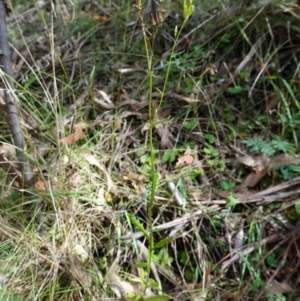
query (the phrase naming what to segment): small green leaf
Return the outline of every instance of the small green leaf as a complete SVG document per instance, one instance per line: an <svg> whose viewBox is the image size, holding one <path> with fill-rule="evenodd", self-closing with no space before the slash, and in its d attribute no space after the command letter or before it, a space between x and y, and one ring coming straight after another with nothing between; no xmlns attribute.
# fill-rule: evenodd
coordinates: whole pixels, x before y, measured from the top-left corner
<svg viewBox="0 0 300 301"><path fill-rule="evenodd" d="M180 252L180 261L183 265L187 265L187 264L189 261L189 257L188 257L186 252L184 251L182 252Z"/></svg>
<svg viewBox="0 0 300 301"><path fill-rule="evenodd" d="M17 193L13 193L9 195L4 198L6 201L13 202L18 201L22 199L22 194L18 192Z"/></svg>
<svg viewBox="0 0 300 301"><path fill-rule="evenodd" d="M152 296L148 298L144 298L143 301L166 301L171 299L171 297L165 294L161 294L163 295Z"/></svg>
<svg viewBox="0 0 300 301"><path fill-rule="evenodd" d="M211 148L204 148L203 150L205 154L211 154L212 150L211 152Z"/></svg>
<svg viewBox="0 0 300 301"><path fill-rule="evenodd" d="M150 286L152 289L159 290L160 288L158 284L154 279L150 278L149 277L149 282Z"/></svg>
<svg viewBox="0 0 300 301"><path fill-rule="evenodd" d="M205 148L203 149L204 153L205 153L214 157L220 156L219 155L219 151L216 149L212 147L207 147L209 148Z"/></svg>
<svg viewBox="0 0 300 301"><path fill-rule="evenodd" d="M107 258L105 257L102 257L98 258L98 268L101 270L103 270L107 268Z"/></svg>
<svg viewBox="0 0 300 301"><path fill-rule="evenodd" d="M134 267L139 268L145 268L149 265L148 264L147 262L139 262L135 264Z"/></svg>
<svg viewBox="0 0 300 301"><path fill-rule="evenodd" d="M142 155L140 158L140 162L143 164L147 163L149 159L149 156L147 155Z"/></svg>
<svg viewBox="0 0 300 301"><path fill-rule="evenodd" d="M138 300L137 296L138 297L139 296L135 293L133 292L130 292L126 293L126 296L131 299Z"/></svg>
<svg viewBox="0 0 300 301"><path fill-rule="evenodd" d="M199 169L192 170L189 175L192 180L194 180L199 176L203 176L205 173L203 169L201 168L197 168Z"/></svg>
<svg viewBox="0 0 300 301"><path fill-rule="evenodd" d="M300 200L297 200L295 204L295 210L298 215L300 215Z"/></svg>
<svg viewBox="0 0 300 301"><path fill-rule="evenodd" d="M172 150L165 150L163 156L162 155L162 160L166 162L171 162L171 163L175 161L177 153L177 151L175 150L170 149Z"/></svg>
<svg viewBox="0 0 300 301"><path fill-rule="evenodd" d="M169 255L168 251L164 248L161 248L158 254L153 254L153 256L154 262L162 266L163 267L169 267L173 261L173 258Z"/></svg>
<svg viewBox="0 0 300 301"><path fill-rule="evenodd" d="M187 269L184 274L184 276L185 280L189 283L193 282L195 274L193 270L189 269Z"/></svg>
<svg viewBox="0 0 300 301"><path fill-rule="evenodd" d="M250 139L246 139L242 140L242 143L246 144L249 148L250 152L261 152L269 156L273 156L275 153L276 152L272 144L262 140L260 137L255 136L255 137Z"/></svg>
<svg viewBox="0 0 300 301"><path fill-rule="evenodd" d="M239 94L243 91L243 88L240 86L236 86L234 87L229 87L227 88L227 92L234 95Z"/></svg>
<svg viewBox="0 0 300 301"><path fill-rule="evenodd" d="M215 137L211 134L207 134L206 133L205 138L208 142L209 144L213 144L215 141Z"/></svg>
<svg viewBox="0 0 300 301"><path fill-rule="evenodd" d="M266 257L266 261L268 265L274 268L277 268L279 263L278 264L278 260L276 260L275 253L271 253L270 255Z"/></svg>
<svg viewBox="0 0 300 301"><path fill-rule="evenodd" d="M289 169L293 172L298 173L300 173L300 166L298 165L289 165Z"/></svg>
<svg viewBox="0 0 300 301"><path fill-rule="evenodd" d="M198 123L199 122L195 119L194 119L190 121L186 121L183 123L183 127L185 127L187 129L191 130L195 128Z"/></svg>
<svg viewBox="0 0 300 301"><path fill-rule="evenodd" d="M143 280L144 278L142 277L128 276L128 280L130 280L132 282L139 283L143 286L146 286L143 284L145 284ZM143 269L139 270L142 271L142 270Z"/></svg>
<svg viewBox="0 0 300 301"><path fill-rule="evenodd" d="M221 42L226 43L230 43L231 35L229 33L225 33L221 38Z"/></svg>
<svg viewBox="0 0 300 301"><path fill-rule="evenodd" d="M207 160L207 164L211 167L217 166L219 164L218 160Z"/></svg>
<svg viewBox="0 0 300 301"><path fill-rule="evenodd" d="M223 190L230 190L234 188L235 188L236 184L234 181L226 180L221 180L220 185Z"/></svg>
<svg viewBox="0 0 300 301"><path fill-rule="evenodd" d="M131 214L129 214L129 217L131 221L145 236L149 241L149 235L144 227L136 217Z"/></svg>
<svg viewBox="0 0 300 301"><path fill-rule="evenodd" d="M250 77L250 72L247 70L243 70L245 71L241 71L240 74L241 78L246 79Z"/></svg>
<svg viewBox="0 0 300 301"><path fill-rule="evenodd" d="M299 219L299 216L297 212L296 213L296 209L294 210L285 210L285 212L284 212L286 217L290 220L293 221L295 221Z"/></svg>
<svg viewBox="0 0 300 301"><path fill-rule="evenodd" d="M236 199L231 195L230 194L227 198L227 202L225 207L228 208L235 206L236 202Z"/></svg>
<svg viewBox="0 0 300 301"><path fill-rule="evenodd" d="M295 151L295 149L294 145L286 141L272 139L271 144L273 147L275 149L287 153L285 152L289 152L291 153Z"/></svg>
<svg viewBox="0 0 300 301"><path fill-rule="evenodd" d="M154 247L155 249L158 248L159 248L170 243L171 241L172 243L173 237L168 237L166 238L161 240L157 243L156 243Z"/></svg>
<svg viewBox="0 0 300 301"><path fill-rule="evenodd" d="M219 156L219 151L217 149L213 149L211 155L215 157Z"/></svg>

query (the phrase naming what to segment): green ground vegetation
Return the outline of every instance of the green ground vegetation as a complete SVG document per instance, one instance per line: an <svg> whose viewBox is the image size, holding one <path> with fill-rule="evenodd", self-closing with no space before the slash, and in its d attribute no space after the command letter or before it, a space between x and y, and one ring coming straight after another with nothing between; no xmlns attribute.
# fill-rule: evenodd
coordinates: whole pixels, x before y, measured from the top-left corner
<svg viewBox="0 0 300 301"><path fill-rule="evenodd" d="M35 176L29 186L23 187L15 161L11 135L6 120L0 117L0 190L0 300L72 301L119 300L141 301L150 300L300 300L299 257L300 225L299 168L300 81L299 28L300 10L299 1L220 1L181 0L147 1L102 1L60 0L53 3L49 1L7 1L11 11L7 18L16 88L15 92L22 122L27 154Z"/></svg>

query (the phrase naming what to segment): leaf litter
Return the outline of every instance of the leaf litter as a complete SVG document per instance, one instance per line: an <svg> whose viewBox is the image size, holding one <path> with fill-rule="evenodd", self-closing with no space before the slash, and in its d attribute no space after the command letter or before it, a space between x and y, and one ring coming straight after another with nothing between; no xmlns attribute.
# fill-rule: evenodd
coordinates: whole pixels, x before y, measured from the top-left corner
<svg viewBox="0 0 300 301"><path fill-rule="evenodd" d="M265 63L274 60L261 51L262 45L270 40L267 35L278 29L271 24L266 30L266 36L253 40L242 58L240 45L232 51L233 59L226 63L223 54L225 47L211 44L205 55L199 51L196 58L174 61L174 81L181 81L168 89L161 104L154 99L152 108L155 124L156 167L159 177L153 212L153 232L156 243L172 237L166 247L168 255L174 259L172 266L167 269L160 263L151 263L151 275L158 286L144 288L143 264L149 257L149 247L144 239L144 233L149 233L146 213L151 183L149 175L149 125L147 92L147 65L138 61L142 52L132 39L122 49L110 38L122 33L123 27L113 10L97 8L84 10L98 25L93 25L88 35L78 36L74 44L60 48L61 62L52 62L45 50L50 47L45 34L43 44L35 36L29 43L30 54L22 44L19 52L25 54L15 62L18 66L31 61L31 52L38 65L18 77L28 79L33 70L35 77L47 83L42 92L50 96L55 89L50 66L54 63L57 78L63 81L65 75L60 68L62 63L76 87L60 86L57 92L61 103L62 126L51 117L55 112L54 101L39 101L48 97L39 93L40 83L33 81L29 89L37 98L29 99L41 107L42 120L34 117L34 122L25 117L32 114L29 100L20 101L28 127L28 137L37 136L40 144L50 143L51 147L42 157L47 164L41 165L38 159L31 162L38 172L35 188L43 193L34 192L35 198L15 194L11 184L3 185L4 207L11 198L19 197L25 202L24 217L18 218L5 206L1 211L10 213L6 219L1 218L2 241L9 240L17 246L13 258L0 258L9 266L14 262L20 262L19 274L3 274L5 279L9 276L7 290L17 288L16 293L24 298L36 294L31 284L33 274L43 293L51 291L51 281L64 289L71 288L68 297L58 292L68 300L81 300L87 296L93 300L115 297L127 300L145 299L173 292L182 300L227 300L231 298L240 299L266 293L264 286L256 290L249 285L254 277L250 269L238 293L236 279L241 277L240 271L248 255L259 251L270 252L283 242L287 246L284 254L289 268L297 266L299 259L296 255L299 228L293 206L299 195L299 178L294 173L291 180L285 181L277 169L300 164L299 158L294 154L278 153L271 156L258 147L254 155L248 153L249 149L243 148L244 157L228 148L228 141L238 142L253 128L261 137L275 139L271 132L286 132L286 139L292 140L287 131L272 114L270 104L261 102L262 74L272 71L272 66ZM269 293L276 295L292 293L298 269L293 270L285 276L253 256L246 264L264 266L263 279L271 284ZM192 30L185 31L186 50L177 56L191 53L208 29L191 18ZM158 61L154 62L155 86L161 86L166 58L172 46L167 39L156 48ZM6 173L13 177L20 172L16 166L13 152L3 147L1 153L1 163ZM207 34L226 43L231 34L225 38L215 31L224 22L220 12L205 21L216 20L216 26ZM102 58L92 57L95 34L109 53ZM229 179L239 184L234 190L222 191L219 181ZM212 77L221 75L211 68L219 61L226 69L227 80ZM269 124L258 123L258 118L252 112L270 112ZM32 238L30 232L20 232L30 223L39 229L37 236ZM261 214L258 224L263 233L252 233L252 219ZM255 105L250 104L240 85L245 85L250 89ZM138 230L128 216L128 212L136 217L146 232ZM229 240L225 239L225 213L234 223L227 229ZM162 154L172 150L175 160L164 162ZM55 41L63 46L64 37L62 32L55 37ZM64 3L67 14L61 18L65 22L73 15ZM139 34L129 24L124 27L134 36ZM203 84L188 79L203 75ZM280 97L273 98L272 110L276 110ZM116 73L122 73L122 85L117 85ZM234 207L228 207L228 196L235 198ZM166 22L174 23L173 16L167 13ZM92 75L91 66L103 65ZM291 66L284 65L286 74L293 71ZM248 71L252 78L243 78L243 71ZM60 136L66 128L72 131L66 136ZM218 137L207 141L205 133ZM174 35L167 27L163 36ZM64 27L74 33L73 23ZM81 60L82 74L76 74ZM194 60L197 66L183 65ZM127 53L137 61L135 67ZM274 50L281 56L279 44ZM102 260L109 262L100 269ZM271 273L276 280L267 280ZM212 261L215 269L207 268ZM259 18L260 10L252 14ZM37 16L32 16L32 22L37 22ZM48 123L46 130L39 125ZM294 12L295 8L290 7L287 11ZM229 268L236 265L234 273ZM111 291L105 289L107 284Z"/></svg>

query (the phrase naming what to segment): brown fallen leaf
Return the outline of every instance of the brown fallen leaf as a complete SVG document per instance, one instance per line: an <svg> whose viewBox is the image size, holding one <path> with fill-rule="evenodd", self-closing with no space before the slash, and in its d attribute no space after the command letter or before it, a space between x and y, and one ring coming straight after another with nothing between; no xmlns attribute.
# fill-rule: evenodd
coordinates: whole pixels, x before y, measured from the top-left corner
<svg viewBox="0 0 300 301"><path fill-rule="evenodd" d="M257 171L259 171L266 168L269 164L271 160L269 157L263 154L264 155L256 156L246 156L237 158L235 162L240 163L250 167L254 170Z"/></svg>
<svg viewBox="0 0 300 301"><path fill-rule="evenodd" d="M120 115L119 114L115 123L117 129L120 130L121 130L121 126L123 122L123 118L124 119L130 116L137 116L141 118L142 118L142 114L140 113L128 111L126 111L122 112Z"/></svg>
<svg viewBox="0 0 300 301"><path fill-rule="evenodd" d="M292 292L293 290L291 286L285 281L281 282L279 282L274 279L275 280L272 280L270 284L270 288L268 289L268 293L276 295L279 294Z"/></svg>
<svg viewBox="0 0 300 301"><path fill-rule="evenodd" d="M145 299L149 298L154 295L151 289L147 287L144 291L140 283L139 277L134 277L133 274L130 278L131 282L122 279L119 275L118 270L119 268L117 264L116 265L112 267L110 271L106 274L105 278L105 282L116 295L119 298L125 301L133 301L137 299L136 296L141 295L143 296L142 300Z"/></svg>
<svg viewBox="0 0 300 301"><path fill-rule="evenodd" d="M107 16L101 15L95 15L94 17L93 15L93 20L100 22L105 22L109 20Z"/></svg>
<svg viewBox="0 0 300 301"><path fill-rule="evenodd" d="M204 301L207 299L208 291L209 293L209 288L212 286L211 271L210 267L206 267L205 279L194 287L189 294L190 294L191 300L196 301ZM189 285L188 283L187 288L191 288L192 287L190 283Z"/></svg>
<svg viewBox="0 0 300 301"><path fill-rule="evenodd" d="M289 165L300 165L300 158L299 156L284 154L280 154L272 158L272 159L270 163L270 168L276 168L280 166Z"/></svg>
<svg viewBox="0 0 300 301"><path fill-rule="evenodd" d="M267 174L268 170L268 168L266 168L257 172L253 172L251 173L244 179L242 183L235 188L235 192L237 192L241 193L245 192L248 187L253 187Z"/></svg>
<svg viewBox="0 0 300 301"><path fill-rule="evenodd" d="M186 101L188 103L198 103L202 101L200 100L195 98L187 97L182 97L182 100Z"/></svg>
<svg viewBox="0 0 300 301"><path fill-rule="evenodd" d="M260 155L262 156L247 156L238 158L236 161L252 168L253 171L244 179L242 183L235 188L235 191L240 193L245 192L245 190L249 187L253 187L266 175L269 170L270 157L269 159L269 157L265 155Z"/></svg>
<svg viewBox="0 0 300 301"><path fill-rule="evenodd" d="M5 143L2 143L1 147L0 148L0 167L3 168L7 169L11 167L15 168L13 169L18 169L16 149L13 145Z"/></svg>
<svg viewBox="0 0 300 301"><path fill-rule="evenodd" d="M13 145L5 143L2 143L1 147L0 148L0 153L1 155L6 157L9 160L13 160L17 158L16 151L16 147Z"/></svg>
<svg viewBox="0 0 300 301"><path fill-rule="evenodd" d="M143 136L145 132L149 131L150 127L150 126L149 122L148 122L144 124L141 129L141 133Z"/></svg>
<svg viewBox="0 0 300 301"><path fill-rule="evenodd" d="M66 137L59 139L59 142L62 143L67 144L71 144L77 142L82 137L83 131L83 127L82 123L79 123L74 125L74 133L73 133Z"/></svg>
<svg viewBox="0 0 300 301"><path fill-rule="evenodd" d="M47 190L47 186L44 180L38 177L35 179L34 180L34 185L35 189L40 190Z"/></svg>
<svg viewBox="0 0 300 301"><path fill-rule="evenodd" d="M157 123L155 126L155 128L157 132L160 137L160 147L162 150L167 149L172 147L172 143L170 138L170 136L171 138L168 124L164 123Z"/></svg>
<svg viewBox="0 0 300 301"><path fill-rule="evenodd" d="M149 181L149 177L143 174L131 172L129 173L123 174L122 176L124 180L135 181L144 182L142 183L147 183Z"/></svg>
<svg viewBox="0 0 300 301"><path fill-rule="evenodd" d="M123 174L122 177L125 181L129 181L138 193L145 193L145 183L149 182L149 177L145 176L145 175L132 172L132 173Z"/></svg>
<svg viewBox="0 0 300 301"><path fill-rule="evenodd" d="M170 130L169 131L170 123L167 121L163 121L166 117L166 113L162 111L159 107L157 102L153 100L152 105L152 110L154 118L155 123L156 121L155 128L155 129L160 137L160 148L164 150L172 147L171 137Z"/></svg>
<svg viewBox="0 0 300 301"><path fill-rule="evenodd" d="M78 257L79 257L77 253L76 255L70 253L68 257L68 262L70 266L69 266L68 270L70 274L75 279L81 282L83 286L89 287L90 286L92 282L92 278L87 269Z"/></svg>
<svg viewBox="0 0 300 301"><path fill-rule="evenodd" d="M105 22L109 20L107 16L102 14L102 10L100 5L96 2L98 1L85 1L81 6L81 10L87 14L91 18L96 21L101 22Z"/></svg>
<svg viewBox="0 0 300 301"><path fill-rule="evenodd" d="M191 150L189 149L187 149L183 155L178 157L177 161L175 165L177 167L184 165L190 165L194 162L195 158L191 155Z"/></svg>
<svg viewBox="0 0 300 301"><path fill-rule="evenodd" d="M89 164L93 165L97 167L105 174L107 181L107 192L110 192L112 189L113 191L114 186L113 182L109 174L106 169L99 161L95 156L89 153L84 153L84 157L89 163Z"/></svg>

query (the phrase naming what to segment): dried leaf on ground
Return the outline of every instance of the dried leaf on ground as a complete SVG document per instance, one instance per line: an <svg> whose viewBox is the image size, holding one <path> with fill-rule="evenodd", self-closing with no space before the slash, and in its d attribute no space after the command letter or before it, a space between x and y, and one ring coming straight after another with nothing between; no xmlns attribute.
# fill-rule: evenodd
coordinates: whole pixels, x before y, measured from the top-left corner
<svg viewBox="0 0 300 301"><path fill-rule="evenodd" d="M191 300L196 301L205 301L207 297L208 291L209 290L206 289L202 290L197 290L189 295L191 295Z"/></svg>
<svg viewBox="0 0 300 301"><path fill-rule="evenodd" d="M104 100L105 102L109 104L113 104L113 101L112 103L111 99L105 91L101 90L95 90L94 92L94 96L97 92L100 97L101 97L102 101Z"/></svg>
<svg viewBox="0 0 300 301"><path fill-rule="evenodd" d="M186 101L188 103L198 103L202 101L199 99L188 97L182 97L182 100Z"/></svg>
<svg viewBox="0 0 300 301"><path fill-rule="evenodd" d="M268 289L268 293L276 295L276 294L280 294L292 292L292 288L291 287L286 281L280 282L279 282L274 279L275 280L272 280L270 284L270 288Z"/></svg>
<svg viewBox="0 0 300 301"><path fill-rule="evenodd" d="M94 89L93 92L93 100L94 100L96 104L100 105L101 107L105 109L110 110L115 108L115 105L105 91Z"/></svg>
<svg viewBox="0 0 300 301"><path fill-rule="evenodd" d="M205 283L201 282L200 283L196 285L195 289L192 288L194 288L194 284L189 284L188 283L187 288L190 288L191 292L190 293L191 299L194 301L205 301L207 297L208 293L208 289L212 286L211 275L211 269L208 267L206 267L205 279Z"/></svg>
<svg viewBox="0 0 300 301"><path fill-rule="evenodd" d="M24 122L24 125L25 123L27 128L31 127L29 128L33 129L38 129L40 126L40 124L35 117L31 114L22 109L21 111L21 115Z"/></svg>
<svg viewBox="0 0 300 301"><path fill-rule="evenodd" d="M172 147L172 143L170 137L170 136L169 126L166 124L159 123L161 124L156 124L155 127L156 130L161 139L160 140L160 148L163 149L171 148Z"/></svg>
<svg viewBox="0 0 300 301"><path fill-rule="evenodd" d="M248 175L240 185L236 187L235 191L240 193L245 192L245 190L249 187L253 187L267 174L268 170L268 168L266 168L262 170L257 172L253 172Z"/></svg>
<svg viewBox="0 0 300 301"><path fill-rule="evenodd" d="M42 178L38 177L34 180L34 185L35 189L40 190L47 190L47 186L45 182Z"/></svg>
<svg viewBox="0 0 300 301"><path fill-rule="evenodd" d="M111 191L113 188L114 187L113 182L105 167L96 159L94 155L87 153L86 154L85 152L84 157L91 165L95 165L97 167L106 175L107 181L107 192Z"/></svg>
<svg viewBox="0 0 300 301"><path fill-rule="evenodd" d="M238 250L239 249L243 246L244 240L244 220L242 220L240 224L239 229L236 234L235 237L235 239L234 250Z"/></svg>
<svg viewBox="0 0 300 301"><path fill-rule="evenodd" d="M170 181L169 183L168 181L168 187L171 193L173 194L176 201L179 206L183 206L185 201L182 195L174 183Z"/></svg>
<svg viewBox="0 0 300 301"><path fill-rule="evenodd" d="M84 12L91 18L95 21L101 22L105 22L109 20L107 16L103 14L103 8L102 10L100 4L97 3L97 1L85 1L82 5L81 7Z"/></svg>
<svg viewBox="0 0 300 301"><path fill-rule="evenodd" d="M14 145L8 144L7 143L3 143L0 148L0 155L5 157L8 160L15 160L17 157L16 153L16 149Z"/></svg>
<svg viewBox="0 0 300 301"><path fill-rule="evenodd" d="M75 255L71 254L70 253L68 257L70 265L70 270L71 274L74 278L82 283L82 285L86 286L87 287L91 286L92 280L92 278L83 264Z"/></svg>
<svg viewBox="0 0 300 301"><path fill-rule="evenodd" d="M268 156L264 155L259 155L261 156L248 156L240 157L236 159L236 162L239 163L243 164L252 168L253 170L258 171L265 169L268 165L270 161L270 159Z"/></svg>
<svg viewBox="0 0 300 301"><path fill-rule="evenodd" d="M141 129L141 133L143 136L145 132L149 131L150 127L150 126L149 122L148 122L144 124Z"/></svg>
<svg viewBox="0 0 300 301"><path fill-rule="evenodd" d="M74 103L68 107L68 110L66 115L63 119L63 124L66 125L72 121L74 117L73 114L76 110L78 108L82 107L82 106L86 101L87 97L89 96L89 92L86 90L74 101Z"/></svg>
<svg viewBox="0 0 300 301"><path fill-rule="evenodd" d="M269 169L270 158L269 157L265 155L260 155L262 156L257 156L255 157L251 156L247 156L236 159L238 163L241 163L252 168L253 172L250 173L239 186L236 187L235 191L238 192L243 192L249 187L254 187L267 173Z"/></svg>
<svg viewBox="0 0 300 301"><path fill-rule="evenodd" d="M74 125L74 133L73 133L66 137L59 139L59 142L62 143L67 144L71 144L76 142L79 141L82 136L83 132L83 124L81 123Z"/></svg>
<svg viewBox="0 0 300 301"><path fill-rule="evenodd" d="M135 297L142 293L141 287L137 285L133 282L132 284L129 282L121 279L117 272L117 266L110 271L108 273L105 278L105 280L107 284L116 295L118 298L122 298L122 300L133 300L137 299Z"/></svg>
<svg viewBox="0 0 300 301"><path fill-rule="evenodd" d="M195 159L193 155L192 157L191 150L189 149L187 149L183 155L178 157L177 161L175 165L177 167L181 166L182 165L191 165L194 161Z"/></svg>
<svg viewBox="0 0 300 301"><path fill-rule="evenodd" d="M123 112L119 115L118 116L116 120L116 123L115 124L117 129L120 130L121 130L121 126L123 122L123 119L128 117L131 116L137 116L141 118L142 118L142 114L141 113L126 111Z"/></svg>
<svg viewBox="0 0 300 301"><path fill-rule="evenodd" d="M171 135L169 130L170 124L168 121L163 121L166 117L166 113L161 110L157 102L153 100L152 106L152 110L154 118L155 124L155 129L157 132L160 138L160 148L163 149L167 149L172 147Z"/></svg>
<svg viewBox="0 0 300 301"><path fill-rule="evenodd" d="M72 253L83 263L85 263L89 257L89 255L85 248L79 244L75 244L72 250Z"/></svg>
<svg viewBox="0 0 300 301"><path fill-rule="evenodd" d="M84 185L84 178L80 172L77 171L69 175L68 181L70 189L75 190L77 190Z"/></svg>
<svg viewBox="0 0 300 301"><path fill-rule="evenodd" d="M272 159L270 163L270 168L274 168L286 165L300 165L300 160L299 156L283 154L279 154L281 155L278 155L273 158Z"/></svg>
<svg viewBox="0 0 300 301"><path fill-rule="evenodd" d="M14 145L3 143L0 148L0 167L3 168L7 169L11 167L15 168L13 169L18 169L17 158L16 149Z"/></svg>

